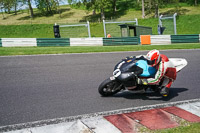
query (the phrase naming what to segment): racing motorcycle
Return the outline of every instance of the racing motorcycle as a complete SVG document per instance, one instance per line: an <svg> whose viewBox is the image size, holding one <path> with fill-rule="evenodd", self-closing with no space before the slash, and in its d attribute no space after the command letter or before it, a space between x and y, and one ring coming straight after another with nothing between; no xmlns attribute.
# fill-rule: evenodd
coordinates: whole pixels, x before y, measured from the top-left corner
<svg viewBox="0 0 200 133"><path fill-rule="evenodd" d="M174 81L176 78L176 74L182 70L187 64L187 63L186 59L180 58L169 58L169 60L167 64L167 69L164 77L160 82L158 85L142 85L137 83L137 78L145 79L146 78L150 78L154 76L155 76L156 70L154 67L150 67L146 59L143 55L141 58L136 58L136 56L131 56L121 60L114 68L113 75L109 78L103 81L99 86L98 90L102 97L103 96L111 96L121 91L122 90L127 90L138 93L159 92L163 84L162 83L164 78L168 78L169 80Z"/></svg>

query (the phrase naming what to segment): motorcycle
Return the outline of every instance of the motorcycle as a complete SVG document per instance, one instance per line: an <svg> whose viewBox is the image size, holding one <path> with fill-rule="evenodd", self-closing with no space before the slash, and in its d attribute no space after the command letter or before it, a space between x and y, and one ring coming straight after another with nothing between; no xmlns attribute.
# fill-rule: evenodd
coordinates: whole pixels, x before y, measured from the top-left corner
<svg viewBox="0 0 200 133"><path fill-rule="evenodd" d="M99 85L98 90L102 97L103 96L111 96L121 91L122 90L127 90L132 92L141 93L156 92L160 92L160 88L161 88L163 84L162 83L166 78L172 81L176 80L176 74L182 70L187 64L187 63L186 59L180 58L169 58L169 60L167 64L167 69L165 74L158 85L142 85L137 83L137 78L146 79L144 78L149 78L154 76L156 72L156 70L154 67L150 67L147 62L146 58L144 58L144 56L139 57L141 58L136 58L136 56L132 56L126 58L121 61L114 67L113 76L105 80Z"/></svg>

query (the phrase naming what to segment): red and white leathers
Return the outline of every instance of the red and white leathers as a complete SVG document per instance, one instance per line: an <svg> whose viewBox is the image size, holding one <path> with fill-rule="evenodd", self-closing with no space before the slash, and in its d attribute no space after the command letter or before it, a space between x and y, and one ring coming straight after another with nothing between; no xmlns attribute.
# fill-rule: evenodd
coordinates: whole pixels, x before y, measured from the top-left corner
<svg viewBox="0 0 200 133"><path fill-rule="evenodd" d="M161 60L155 67L157 71L154 77L152 78L148 78L147 81L148 85L159 85L162 79L162 85L160 86L166 86L164 87L170 88L170 87L172 83L176 78L176 69L172 63L168 58L168 57L162 54L160 54L161 58Z"/></svg>

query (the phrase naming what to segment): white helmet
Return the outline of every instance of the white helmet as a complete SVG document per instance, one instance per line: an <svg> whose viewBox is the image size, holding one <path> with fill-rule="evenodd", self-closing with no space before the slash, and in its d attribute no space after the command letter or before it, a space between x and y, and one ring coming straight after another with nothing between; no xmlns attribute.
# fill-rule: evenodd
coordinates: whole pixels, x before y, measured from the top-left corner
<svg viewBox="0 0 200 133"><path fill-rule="evenodd" d="M146 56L147 57L147 61L148 65L153 66L153 67L157 65L160 61L161 59L160 54L158 50L154 49L154 50L149 51Z"/></svg>

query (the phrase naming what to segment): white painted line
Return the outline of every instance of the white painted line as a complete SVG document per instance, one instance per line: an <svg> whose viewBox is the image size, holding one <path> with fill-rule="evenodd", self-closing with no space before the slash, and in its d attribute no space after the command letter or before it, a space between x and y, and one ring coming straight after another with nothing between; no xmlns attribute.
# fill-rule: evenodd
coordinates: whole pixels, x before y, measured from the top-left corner
<svg viewBox="0 0 200 133"><path fill-rule="evenodd" d="M76 122L68 122L67 124L65 123L56 124L50 125L39 127L30 128L26 129L19 130L7 132L5 133L58 133L56 132L62 133L66 133L66 131Z"/></svg>
<svg viewBox="0 0 200 133"><path fill-rule="evenodd" d="M98 117L83 119L82 122L86 125L93 131L96 133L121 133L121 131L112 124L105 119L101 116L98 116Z"/></svg>
<svg viewBox="0 0 200 133"><path fill-rule="evenodd" d="M79 120L78 120L74 122L68 122L56 124L48 125L40 127L36 127L24 129L13 131L5 132L8 133L84 133L84 132L88 133L92 133L92 131L85 125Z"/></svg>
<svg viewBox="0 0 200 133"><path fill-rule="evenodd" d="M67 129L65 133L67 132L68 133L93 133L90 129L79 120L77 120L68 130Z"/></svg>
<svg viewBox="0 0 200 133"><path fill-rule="evenodd" d="M180 108L181 108L196 115L200 117L200 102L195 102L195 103L180 105L176 106Z"/></svg>

